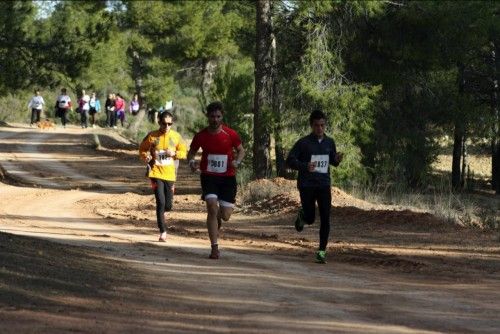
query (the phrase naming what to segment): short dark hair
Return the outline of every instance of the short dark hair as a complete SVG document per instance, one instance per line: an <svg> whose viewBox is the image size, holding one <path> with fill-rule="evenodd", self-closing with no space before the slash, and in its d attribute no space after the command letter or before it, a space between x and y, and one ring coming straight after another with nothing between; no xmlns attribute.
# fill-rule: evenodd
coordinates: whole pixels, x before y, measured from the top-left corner
<svg viewBox="0 0 500 334"><path fill-rule="evenodd" d="M167 117L171 117L172 119L174 118L173 114L168 111L164 111L158 114L158 121L159 121Z"/></svg>
<svg viewBox="0 0 500 334"><path fill-rule="evenodd" d="M316 109L312 111L310 115L309 120L310 125L312 125L314 121L314 120L318 120L323 119L326 121L326 115L323 111L319 109Z"/></svg>
<svg viewBox="0 0 500 334"><path fill-rule="evenodd" d="M222 102L218 101L213 101L215 102L211 102L206 108L206 111L207 115L213 112L217 111L221 111L222 115L224 112L224 107Z"/></svg>

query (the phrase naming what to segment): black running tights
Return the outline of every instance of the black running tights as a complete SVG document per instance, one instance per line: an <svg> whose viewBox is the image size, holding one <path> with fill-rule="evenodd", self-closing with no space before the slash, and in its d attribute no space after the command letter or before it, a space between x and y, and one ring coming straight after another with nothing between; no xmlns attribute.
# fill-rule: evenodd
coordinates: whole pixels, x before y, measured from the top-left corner
<svg viewBox="0 0 500 334"><path fill-rule="evenodd" d="M173 192L172 187L175 182L158 179L151 179L152 185L155 193L156 205L156 209L157 221L160 233L166 232L164 213L172 210L173 200Z"/></svg>
<svg viewBox="0 0 500 334"><path fill-rule="evenodd" d="M320 216L319 245L319 250L326 250L330 231L330 223L331 197L331 190L329 186L324 187L303 187L299 189L300 197L306 223L311 224L315 221L315 204L317 201Z"/></svg>

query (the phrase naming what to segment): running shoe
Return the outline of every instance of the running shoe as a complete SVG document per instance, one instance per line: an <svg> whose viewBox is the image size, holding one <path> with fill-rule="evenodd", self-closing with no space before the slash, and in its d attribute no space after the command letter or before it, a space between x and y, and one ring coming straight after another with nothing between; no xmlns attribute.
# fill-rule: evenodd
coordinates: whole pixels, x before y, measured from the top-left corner
<svg viewBox="0 0 500 334"><path fill-rule="evenodd" d="M320 250L316 252L316 258L315 256L316 263L325 264L326 262L326 251L322 250Z"/></svg>
<svg viewBox="0 0 500 334"><path fill-rule="evenodd" d="M303 230L304 224L304 213L302 208L300 208L298 212L297 217L294 224L297 231L300 232Z"/></svg>
<svg viewBox="0 0 500 334"><path fill-rule="evenodd" d="M164 232L160 234L159 238L159 242L166 242L167 238L167 234L168 233Z"/></svg>
<svg viewBox="0 0 500 334"><path fill-rule="evenodd" d="M210 259L219 259L220 255L220 253L218 249L218 247L212 247L211 252L209 256Z"/></svg>

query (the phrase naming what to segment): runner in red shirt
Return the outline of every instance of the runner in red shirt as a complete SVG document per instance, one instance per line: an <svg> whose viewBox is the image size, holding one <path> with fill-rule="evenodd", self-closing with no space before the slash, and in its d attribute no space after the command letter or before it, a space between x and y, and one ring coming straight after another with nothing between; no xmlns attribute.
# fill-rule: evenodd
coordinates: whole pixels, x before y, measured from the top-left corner
<svg viewBox="0 0 500 334"><path fill-rule="evenodd" d="M235 173L245 154L239 135L232 129L222 124L222 120L224 112L222 103L216 101L208 105L206 114L209 125L194 136L187 157L192 171L201 170L202 199L206 201L207 211L207 227L211 245L210 259L219 259L218 240L218 231L223 220L228 221L233 211L237 189ZM197 162L194 158L200 147L202 150L201 162Z"/></svg>

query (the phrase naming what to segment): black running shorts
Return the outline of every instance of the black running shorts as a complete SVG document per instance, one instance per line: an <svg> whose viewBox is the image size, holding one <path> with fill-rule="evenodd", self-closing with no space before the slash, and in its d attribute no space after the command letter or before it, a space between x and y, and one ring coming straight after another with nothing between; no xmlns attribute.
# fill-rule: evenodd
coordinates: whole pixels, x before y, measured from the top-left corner
<svg viewBox="0 0 500 334"><path fill-rule="evenodd" d="M202 198L204 201L207 194L213 194L217 195L218 199L231 203L235 204L236 192L237 192L236 177L234 176L219 176L213 175L201 174L200 178L201 180L202 194Z"/></svg>

